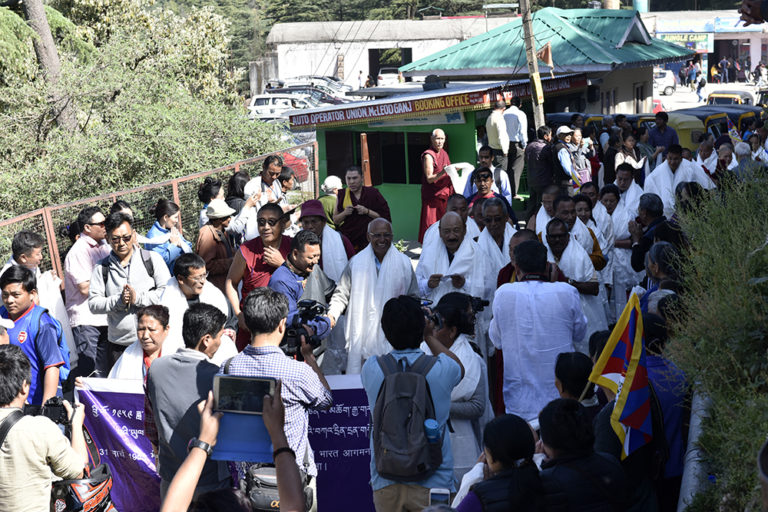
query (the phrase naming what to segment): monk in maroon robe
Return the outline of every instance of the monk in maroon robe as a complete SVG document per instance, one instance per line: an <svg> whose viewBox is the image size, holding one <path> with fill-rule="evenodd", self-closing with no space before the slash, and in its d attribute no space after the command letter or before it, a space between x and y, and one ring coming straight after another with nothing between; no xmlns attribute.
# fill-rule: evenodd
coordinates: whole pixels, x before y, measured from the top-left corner
<svg viewBox="0 0 768 512"><path fill-rule="evenodd" d="M421 195L422 201L422 206L418 240L423 243L424 234L429 226L440 220L447 210L447 198L455 192L450 178L445 171L445 167L451 164L448 154L443 148L445 141L445 134L441 129L436 129L432 132L431 141L431 147L422 153L422 166L423 166Z"/></svg>
<svg viewBox="0 0 768 512"><path fill-rule="evenodd" d="M347 188L339 193L335 212L333 219L338 231L347 237L352 243L356 254L368 245L367 232L368 225L373 219L382 217L391 223L391 215L387 201L376 188L363 186L362 170L358 167L354 166L347 169L345 177Z"/></svg>

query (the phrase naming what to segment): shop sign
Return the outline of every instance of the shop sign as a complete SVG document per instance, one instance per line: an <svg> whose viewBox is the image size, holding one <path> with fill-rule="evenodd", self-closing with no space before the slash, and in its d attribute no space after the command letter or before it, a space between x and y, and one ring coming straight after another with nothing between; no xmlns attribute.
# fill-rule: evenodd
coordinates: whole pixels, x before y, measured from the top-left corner
<svg viewBox="0 0 768 512"><path fill-rule="evenodd" d="M658 34L658 38L695 51L698 53L712 53L714 50L714 33L664 33L662 34Z"/></svg>
<svg viewBox="0 0 768 512"><path fill-rule="evenodd" d="M495 100L500 88L495 88L398 101L394 99L388 102L372 102L351 107L307 113L299 113L289 116L292 129L306 129L312 127L325 127L345 125L409 117L423 118L428 115L485 109L490 107L491 102ZM544 93L559 91L586 86L586 79L584 75L578 75L547 80L542 83ZM513 96L525 98L530 96L530 83L526 82L512 86L503 93L507 100Z"/></svg>

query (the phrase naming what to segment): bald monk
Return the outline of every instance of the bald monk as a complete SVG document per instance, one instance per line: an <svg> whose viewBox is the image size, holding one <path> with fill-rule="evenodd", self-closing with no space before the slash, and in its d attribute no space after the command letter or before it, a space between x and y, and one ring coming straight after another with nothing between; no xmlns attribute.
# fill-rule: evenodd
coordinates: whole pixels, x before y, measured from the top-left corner
<svg viewBox="0 0 768 512"><path fill-rule="evenodd" d="M446 211L447 198L455 192L450 178L445 171L445 167L450 165L450 159L444 148L446 137L444 132L440 129L436 129L432 132L430 148L424 151L421 156L423 172L421 177L422 183L421 193L422 201L422 207L419 231L419 242L423 242L426 229L442 218Z"/></svg>

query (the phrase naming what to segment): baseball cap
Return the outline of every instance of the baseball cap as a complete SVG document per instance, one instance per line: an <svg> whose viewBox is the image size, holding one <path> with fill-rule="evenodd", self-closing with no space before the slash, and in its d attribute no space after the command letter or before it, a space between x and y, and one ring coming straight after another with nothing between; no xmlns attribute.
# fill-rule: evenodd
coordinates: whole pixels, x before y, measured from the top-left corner
<svg viewBox="0 0 768 512"><path fill-rule="evenodd" d="M556 132L556 136L560 136L562 134L570 134L574 132L575 131L568 126L564 125L558 128Z"/></svg>

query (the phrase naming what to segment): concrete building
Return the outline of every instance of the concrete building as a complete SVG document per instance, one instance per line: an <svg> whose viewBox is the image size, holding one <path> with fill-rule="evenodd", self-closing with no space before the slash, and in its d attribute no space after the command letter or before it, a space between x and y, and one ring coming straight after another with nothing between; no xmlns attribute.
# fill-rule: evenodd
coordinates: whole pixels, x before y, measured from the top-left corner
<svg viewBox="0 0 768 512"><path fill-rule="evenodd" d="M377 75L382 61L390 56L389 65L401 66L449 47L507 23L513 18L466 17L422 20L376 20L333 22L280 23L273 26L266 40L270 52L267 79L285 79L300 75L324 75L337 76L353 87L358 88L358 79L361 75L363 85L369 74L373 76ZM391 64L393 54L398 61Z"/></svg>

